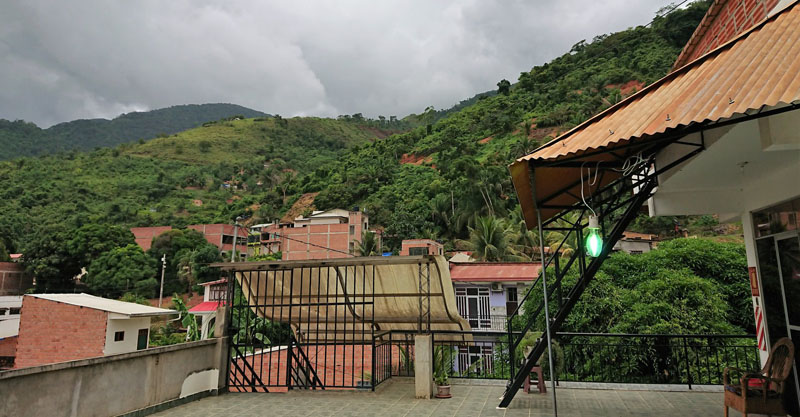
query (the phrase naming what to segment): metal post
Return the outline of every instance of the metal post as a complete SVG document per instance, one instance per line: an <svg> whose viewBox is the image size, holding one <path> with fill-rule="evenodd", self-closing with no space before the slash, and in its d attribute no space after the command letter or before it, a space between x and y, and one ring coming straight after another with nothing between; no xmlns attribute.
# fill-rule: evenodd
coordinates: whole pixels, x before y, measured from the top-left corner
<svg viewBox="0 0 800 417"><path fill-rule="evenodd" d="M692 378L688 353L687 339L684 335L683 340L683 347L685 359L686 368L687 376L688 387L691 391L692 387Z"/></svg>
<svg viewBox="0 0 800 417"><path fill-rule="evenodd" d="M550 322L548 304L548 297L546 277L546 270L544 261L543 261L541 273L542 273L543 300L546 325L546 333L548 352L549 369L553 395L554 415L558 417L555 376L555 370L553 360L551 341ZM537 205L536 209L539 234L541 260L545 259L543 232L541 218L541 213ZM554 255L555 256L559 255L557 251Z"/></svg>
<svg viewBox="0 0 800 417"><path fill-rule="evenodd" d="M165 253L162 257L162 270L160 284L159 302L158 307L161 308L162 306L163 292L164 280L166 265L166 255Z"/></svg>

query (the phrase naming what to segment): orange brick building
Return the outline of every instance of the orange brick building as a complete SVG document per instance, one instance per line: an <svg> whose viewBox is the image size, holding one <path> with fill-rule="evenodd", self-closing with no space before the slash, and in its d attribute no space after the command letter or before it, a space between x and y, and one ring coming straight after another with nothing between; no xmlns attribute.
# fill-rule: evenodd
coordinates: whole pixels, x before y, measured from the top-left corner
<svg viewBox="0 0 800 417"><path fill-rule="evenodd" d="M190 225L186 228L195 230L203 234L206 240L218 247L221 251L230 252L233 247L234 233L234 226L227 224L199 224L197 225ZM142 249L146 251L150 249L154 238L167 231L172 230L172 226L158 226L154 227L135 227L130 229L134 235L136 242ZM242 253L247 253L247 243L248 229L240 226L237 237L238 243L237 250Z"/></svg>
<svg viewBox="0 0 800 417"><path fill-rule="evenodd" d="M150 317L177 314L173 311L82 294L34 294L24 295L19 326L19 335L16 343L15 368L21 368L129 352L147 348L149 343Z"/></svg>
<svg viewBox="0 0 800 417"><path fill-rule="evenodd" d="M309 217L301 216L297 217L292 225L280 228L278 232L281 242L282 260L323 259L344 258L353 255L358 255L357 250L358 244L363 238L364 233L369 227L367 214L357 210L351 211L339 209L324 211L315 211ZM380 249L380 234L376 237Z"/></svg>
<svg viewBox="0 0 800 417"><path fill-rule="evenodd" d="M444 248L442 244L434 240L428 239L407 239L402 241L401 246L400 256L421 255L444 255Z"/></svg>

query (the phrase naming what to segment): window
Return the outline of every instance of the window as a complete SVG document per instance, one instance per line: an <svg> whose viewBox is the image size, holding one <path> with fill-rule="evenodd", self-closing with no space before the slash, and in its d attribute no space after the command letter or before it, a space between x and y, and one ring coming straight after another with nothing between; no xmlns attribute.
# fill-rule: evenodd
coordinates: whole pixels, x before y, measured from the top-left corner
<svg viewBox="0 0 800 417"><path fill-rule="evenodd" d="M233 236L229 235L223 235L222 238L222 243L225 244L233 244Z"/></svg>
<svg viewBox="0 0 800 417"><path fill-rule="evenodd" d="M124 331L116 331L114 335L114 341L116 342L123 341L124 339Z"/></svg>
<svg viewBox="0 0 800 417"><path fill-rule="evenodd" d="M413 256L420 255L427 255L428 253L428 248L426 247L411 247L413 248L409 248L409 255Z"/></svg>
<svg viewBox="0 0 800 417"><path fill-rule="evenodd" d="M148 345L148 337L149 329L145 328L146 329L141 329L138 331L137 346L137 350L139 350L146 349Z"/></svg>
<svg viewBox="0 0 800 417"><path fill-rule="evenodd" d="M349 233L352 235L356 234L355 233L355 227L354 225L350 225L349 229Z"/></svg>
<svg viewBox="0 0 800 417"><path fill-rule="evenodd" d="M477 329L487 329L491 328L491 322L489 302L489 289L484 287L458 287L456 290L456 299L459 314L469 322L471 327Z"/></svg>

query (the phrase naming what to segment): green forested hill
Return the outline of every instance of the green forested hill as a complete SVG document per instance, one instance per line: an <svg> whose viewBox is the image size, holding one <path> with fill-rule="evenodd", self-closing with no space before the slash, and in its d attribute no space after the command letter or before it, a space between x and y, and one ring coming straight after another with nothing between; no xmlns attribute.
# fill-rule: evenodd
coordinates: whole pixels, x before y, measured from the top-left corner
<svg viewBox="0 0 800 417"><path fill-rule="evenodd" d="M353 147L392 133L357 123L327 119L270 117L240 120L222 120L170 136L158 138L142 143L123 144L116 147L0 162L0 240L11 252L24 250L34 236L45 236L56 230L66 230L90 223L128 226L145 225L180 225L211 222L229 222L238 215L248 211L267 217L284 210L284 193L297 177L313 167L329 164Z"/></svg>
<svg viewBox="0 0 800 417"><path fill-rule="evenodd" d="M99 147L107 147L138 140L176 133L199 125L206 122L239 115L247 118L267 116L264 113L236 105L219 103L220 104L183 105L143 112L135 112L124 114L111 120L103 119L78 120L57 124L46 129L41 129L34 124L23 121L11 121L0 119L0 160L16 158L22 156L33 156L72 150L89 150Z"/></svg>

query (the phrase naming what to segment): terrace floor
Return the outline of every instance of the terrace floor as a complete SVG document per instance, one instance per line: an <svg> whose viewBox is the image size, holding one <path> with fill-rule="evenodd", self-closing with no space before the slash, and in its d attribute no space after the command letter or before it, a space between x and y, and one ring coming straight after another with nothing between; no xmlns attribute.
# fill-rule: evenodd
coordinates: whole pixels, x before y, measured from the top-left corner
<svg viewBox="0 0 800 417"><path fill-rule="evenodd" d="M419 400L414 398L413 380L394 378L381 385L375 392L333 391L293 391L289 393L231 393L205 398L154 414L159 417L276 416L514 416L552 416L552 397L548 395L519 393L507 410L497 410L498 398L503 393L503 387L495 385L453 385L451 389L454 398L448 399ZM721 416L723 411L723 392L685 392L602 390L595 389L561 388L557 393L560 416ZM736 410L731 410L731 416L741 416Z"/></svg>

